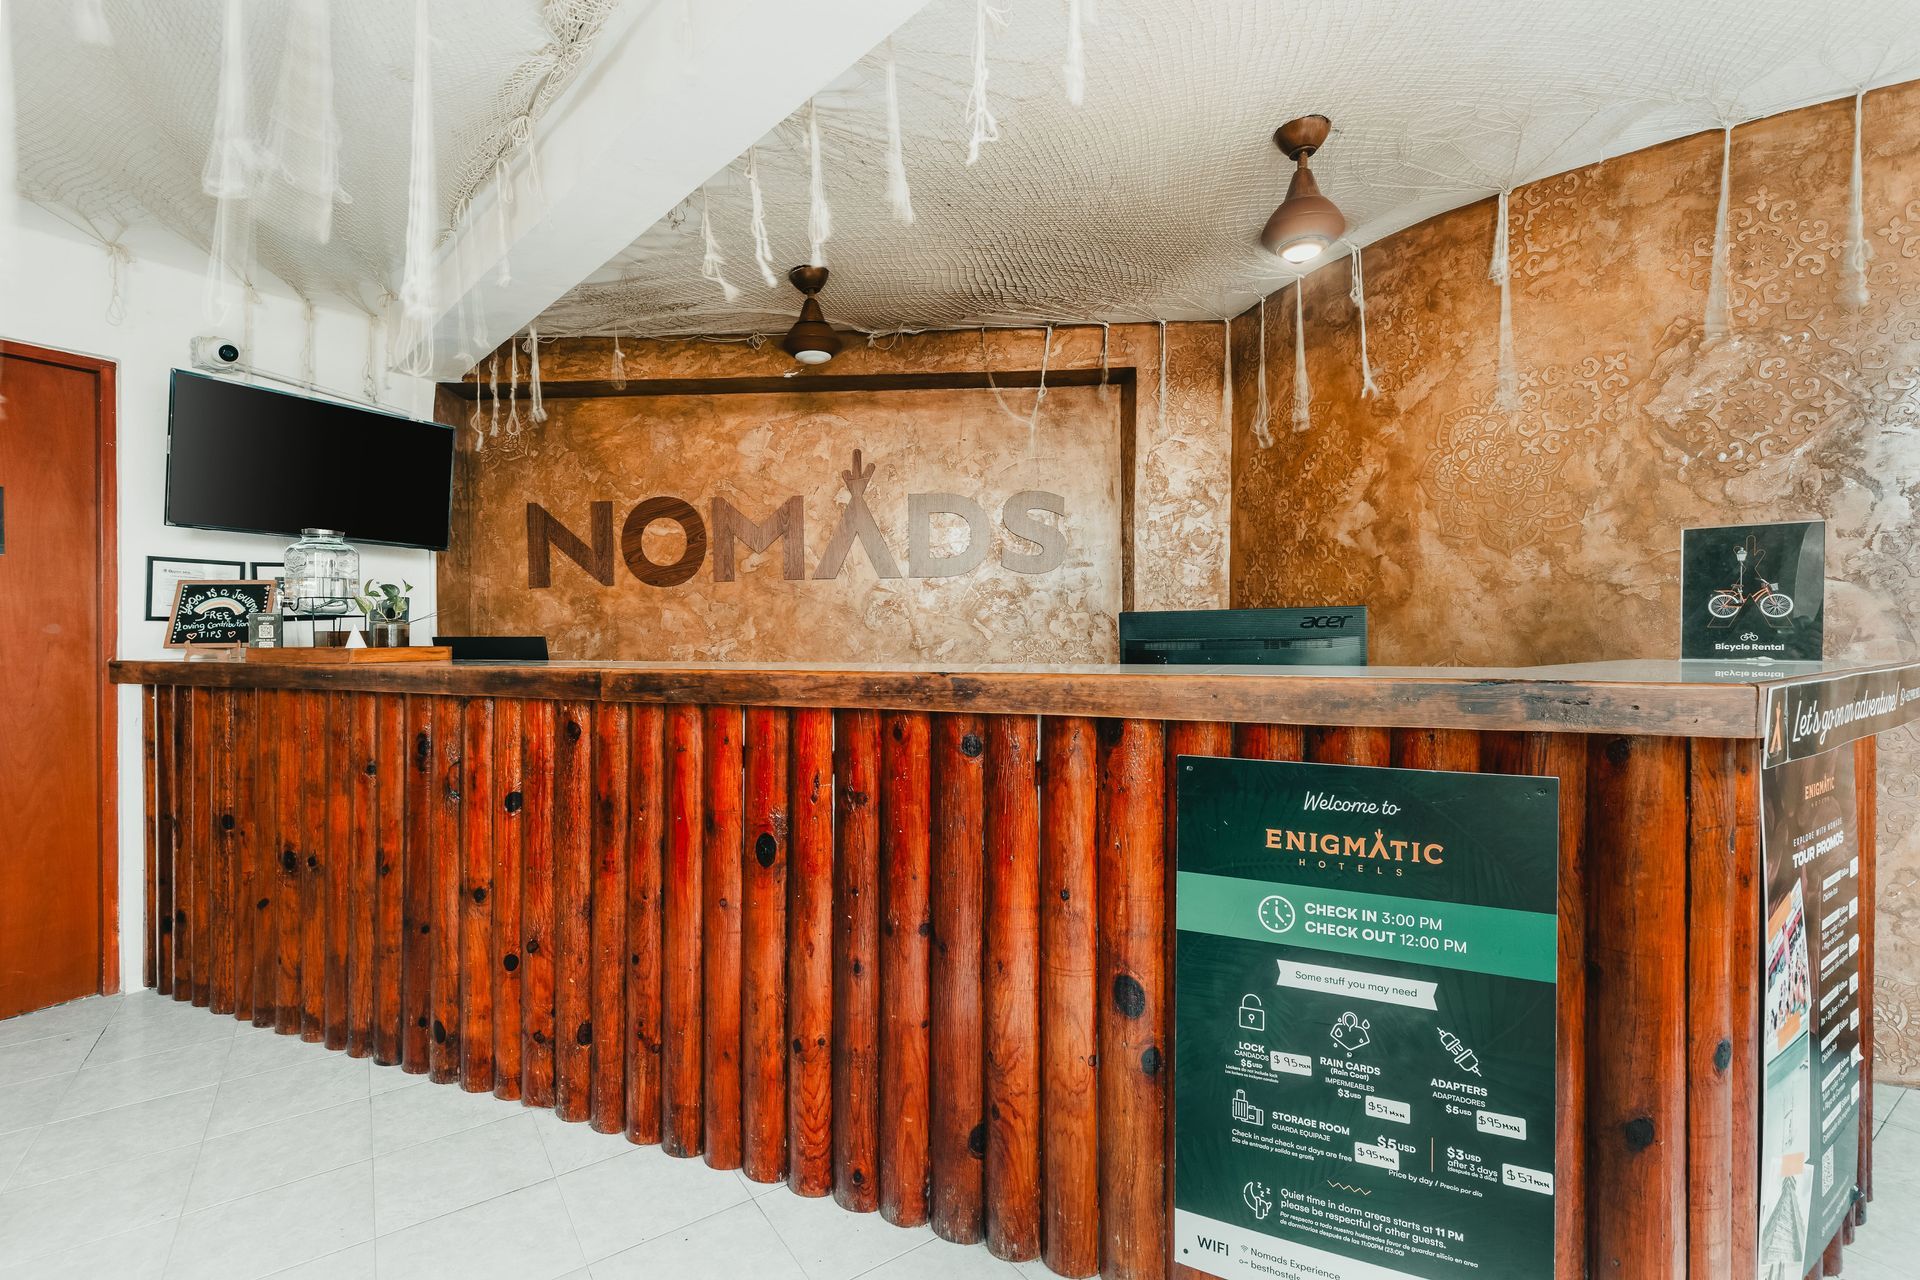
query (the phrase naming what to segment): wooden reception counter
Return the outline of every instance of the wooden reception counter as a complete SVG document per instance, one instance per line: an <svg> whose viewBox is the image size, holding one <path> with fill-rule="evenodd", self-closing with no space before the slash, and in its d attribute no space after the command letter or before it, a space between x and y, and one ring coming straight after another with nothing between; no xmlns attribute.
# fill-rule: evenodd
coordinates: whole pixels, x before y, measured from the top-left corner
<svg viewBox="0 0 1920 1280"><path fill-rule="evenodd" d="M1561 780L1556 1275L1734 1278L1756 1275L1761 1037L1759 786L1769 682L1694 677L1670 662L1505 670L816 667L594 663L294 669L173 661L115 663L115 680L146 687L148 982L176 998L531 1106L843 1204L1076 1276L1159 1277L1170 1273L1171 918L1173 756L1219 755L1557 776ZM1853 742L1860 810L1863 1002L1871 991L1874 739ZM1869 1126L1861 1123L1859 1187L1871 1192ZM1854 1218L1826 1252L1832 1274Z"/></svg>

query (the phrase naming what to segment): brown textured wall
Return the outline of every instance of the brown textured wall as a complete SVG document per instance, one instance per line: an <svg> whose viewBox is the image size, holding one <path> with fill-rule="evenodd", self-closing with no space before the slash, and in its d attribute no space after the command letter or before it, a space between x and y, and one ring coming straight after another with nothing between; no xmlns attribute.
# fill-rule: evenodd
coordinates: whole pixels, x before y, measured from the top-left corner
<svg viewBox="0 0 1920 1280"><path fill-rule="evenodd" d="M1731 337L1714 345L1702 340L1722 136L1708 133L1531 184L1511 195L1512 315L1521 404L1513 413L1494 407L1499 292L1488 278L1494 202L1454 210L1366 249L1368 347L1381 394L1362 400L1348 263L1336 263L1308 278L1305 299L1312 428L1292 432L1293 293L1283 290L1265 304L1274 446L1261 449L1252 435L1257 315L1237 320L1231 594L1235 606L1367 603L1375 662L1524 664L1676 654L1679 533L1685 526L1818 516L1828 520L1828 656L1841 659L1913 654L1920 615L1920 195L1920 83L1869 94L1865 103L1864 211L1871 252L1868 305L1857 313L1842 304L1840 260L1846 228L1853 102L1829 103L1735 129L1731 164ZM1920 1081L1920 736L1908 730L1882 741L1879 1053L1883 1070Z"/></svg>
<svg viewBox="0 0 1920 1280"><path fill-rule="evenodd" d="M1113 657L1115 616L1125 595L1139 609L1225 605L1230 441L1223 417L1223 326L1166 325L1164 396L1160 326L934 333L853 346L826 368L832 375L1047 372L1056 380L1036 406L1037 388L813 391L803 373L771 393L549 398L550 420L510 445L489 433L487 448L472 449L493 419L443 395L442 415L465 425L453 547L441 564L443 629L545 633L564 656L765 660L1099 661ZM790 494L806 504L806 581L787 581L778 553L742 558L737 581L716 582L712 555L688 583L664 588L642 584L616 556L615 585L604 586L555 553L551 587L528 590L526 503L538 502L585 539L591 501L613 502L615 536L637 500L662 493L687 499L710 521L715 496L759 520ZM964 577L880 582L858 549L835 581L811 580L848 496L841 475L856 447L875 468L870 496L877 521L903 573L908 562L907 494L944 491L980 500L997 524L1003 502L1018 490L1050 490L1068 497L1069 563L1042 575L1015 574L999 566L999 552L1024 549L997 529L995 555ZM778 349L733 343L624 342L629 381L778 377L796 367ZM542 345L546 384L610 378L611 340L568 340ZM1062 375L1094 376L1105 366L1130 386L1059 385ZM671 560L679 551L679 534L649 537L652 559Z"/></svg>

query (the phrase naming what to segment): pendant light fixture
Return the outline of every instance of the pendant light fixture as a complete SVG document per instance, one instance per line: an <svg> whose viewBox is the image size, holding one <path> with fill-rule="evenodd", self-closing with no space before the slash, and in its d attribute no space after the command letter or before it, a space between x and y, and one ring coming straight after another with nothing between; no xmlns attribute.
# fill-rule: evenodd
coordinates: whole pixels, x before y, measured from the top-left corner
<svg viewBox="0 0 1920 1280"><path fill-rule="evenodd" d="M802 365L818 365L828 363L842 347L842 340L825 319L816 296L826 283L829 272L825 266L801 265L793 268L788 274L789 282L806 296L799 318L781 341L781 347Z"/></svg>
<svg viewBox="0 0 1920 1280"><path fill-rule="evenodd" d="M1330 130L1330 120L1324 115L1308 115L1287 122L1274 133L1275 144L1297 166L1284 200L1269 219L1261 236L1262 245L1291 264L1303 264L1317 257L1346 231L1346 220L1332 200L1321 194L1307 161L1325 142Z"/></svg>

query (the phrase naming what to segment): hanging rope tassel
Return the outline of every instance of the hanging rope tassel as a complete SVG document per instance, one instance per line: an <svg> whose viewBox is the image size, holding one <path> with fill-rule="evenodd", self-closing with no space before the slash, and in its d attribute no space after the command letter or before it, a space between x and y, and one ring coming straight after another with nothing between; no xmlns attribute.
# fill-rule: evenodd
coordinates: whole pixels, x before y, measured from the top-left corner
<svg viewBox="0 0 1920 1280"><path fill-rule="evenodd" d="M1033 456L1037 435L1037 421L1047 394L1046 380L1049 368L1053 325L1047 324L1044 331L1043 359L1041 365L1039 385L1031 412L1028 418L1029 433L1027 451L1029 456Z"/></svg>
<svg viewBox="0 0 1920 1280"><path fill-rule="evenodd" d="M1357 310L1360 366L1362 377L1361 397L1379 396L1379 389L1374 379L1370 364L1366 320L1366 306L1362 252L1358 246L1352 246L1350 256L1351 282L1349 296Z"/></svg>
<svg viewBox="0 0 1920 1280"><path fill-rule="evenodd" d="M909 185L903 158L903 143L896 66L891 39L888 39L885 66L885 98L887 133L888 198L894 216L902 225L910 225L915 221Z"/></svg>
<svg viewBox="0 0 1920 1280"><path fill-rule="evenodd" d="M613 338L613 346L610 366L609 377L612 387L616 390L624 390L628 384L628 375L624 353L621 347L617 328Z"/></svg>
<svg viewBox="0 0 1920 1280"><path fill-rule="evenodd" d="M1263 294L1258 305L1256 394L1251 429L1259 448L1271 448L1274 443L1271 427L1271 410L1267 381L1266 298Z"/></svg>
<svg viewBox="0 0 1920 1280"><path fill-rule="evenodd" d="M1518 381L1515 367L1511 313L1509 233L1508 229L1509 191L1503 188L1497 198L1496 221L1489 277L1499 288L1498 353L1495 404L1501 410L1511 412L1518 408Z"/></svg>
<svg viewBox="0 0 1920 1280"><path fill-rule="evenodd" d="M500 415L498 353L497 349L489 356L488 371L488 381L490 408L490 434L497 437L500 431L501 419Z"/></svg>
<svg viewBox="0 0 1920 1280"><path fill-rule="evenodd" d="M811 244L810 265L826 266L825 246L832 233L831 213L824 187L822 149L818 124L816 103L809 100L807 125L810 171L810 193L809 236Z"/></svg>
<svg viewBox="0 0 1920 1280"><path fill-rule="evenodd" d="M772 263L771 250L765 217L763 195L758 175L756 149L750 148L747 154L747 175L751 208L751 228L756 266L768 287L778 287L778 281ZM619 346L616 335L616 352Z"/></svg>
<svg viewBox="0 0 1920 1280"><path fill-rule="evenodd" d="M212 143L202 173L202 190L217 201L204 302L207 318L216 324L227 319L239 301L252 245L252 212L250 203L258 164L258 150L248 133L244 0L227 0L221 38L221 63Z"/></svg>
<svg viewBox="0 0 1920 1280"><path fill-rule="evenodd" d="M504 158L496 165L495 182L495 221L499 258L496 285L503 288L511 283L511 271L509 251L511 245L510 216L509 211L515 200L515 190Z"/></svg>
<svg viewBox="0 0 1920 1280"><path fill-rule="evenodd" d="M1074 107L1082 106L1084 100L1086 76L1083 32L1082 0L1067 0L1067 20L1068 24L1065 63L1063 69L1067 101Z"/></svg>
<svg viewBox="0 0 1920 1280"><path fill-rule="evenodd" d="M1166 321L1162 320L1158 322L1159 349L1158 354L1158 427L1160 438L1164 439L1167 419L1167 385L1168 359Z"/></svg>
<svg viewBox="0 0 1920 1280"><path fill-rule="evenodd" d="M539 347L540 340L536 326L529 325L526 346L529 356L529 417L534 424L541 424L547 421L549 415L544 406Z"/></svg>
<svg viewBox="0 0 1920 1280"><path fill-rule="evenodd" d="M1848 235L1842 255L1843 278L1842 301L1851 310L1862 311L1869 303L1867 271L1871 250L1865 234L1863 199L1863 129L1862 124L1864 89L1855 95L1853 141L1849 193Z"/></svg>
<svg viewBox="0 0 1920 1280"><path fill-rule="evenodd" d="M972 82L965 109L970 134L967 159L968 166L977 162L982 144L998 141L1000 136L997 121L992 112L987 97L989 70L987 55L989 24L1004 28L1006 19L1000 11L990 8L985 0L976 0L977 6Z"/></svg>
<svg viewBox="0 0 1920 1280"><path fill-rule="evenodd" d="M398 356L396 367L416 376L424 376L432 369L431 336L435 317L433 255L437 215L435 193L432 80L432 49L429 0L415 0L413 87L405 261L399 297L401 313L397 337Z"/></svg>
<svg viewBox="0 0 1920 1280"><path fill-rule="evenodd" d="M510 341L509 346L510 363L509 370L509 411L504 425L506 433L510 438L516 438L521 434L522 426L518 409L519 363L518 359L520 348L518 341Z"/></svg>
<svg viewBox="0 0 1920 1280"><path fill-rule="evenodd" d="M1308 431L1311 426L1310 412L1311 392L1308 376L1304 338L1304 275L1295 281L1295 348L1294 399L1291 428L1296 432Z"/></svg>
<svg viewBox="0 0 1920 1280"><path fill-rule="evenodd" d="M1223 340L1224 358L1222 388L1221 421L1230 438L1233 425L1233 361L1231 319L1223 319Z"/></svg>
<svg viewBox="0 0 1920 1280"><path fill-rule="evenodd" d="M702 277L718 284L725 302L732 303L739 298L739 289L726 279L723 270L725 263L713 231L709 214L707 193L704 185L700 188L701 200L701 230L704 241L704 254L702 266Z"/></svg>
<svg viewBox="0 0 1920 1280"><path fill-rule="evenodd" d="M1730 265L1729 228L1730 168L1732 124L1723 126L1723 151L1705 318L1703 328L1705 339L1710 342L1724 339L1730 331L1729 269Z"/></svg>
<svg viewBox="0 0 1920 1280"><path fill-rule="evenodd" d="M301 376L303 381L310 385L317 383L316 353L317 349L317 316L315 306L311 300L302 298L303 340L301 352Z"/></svg>

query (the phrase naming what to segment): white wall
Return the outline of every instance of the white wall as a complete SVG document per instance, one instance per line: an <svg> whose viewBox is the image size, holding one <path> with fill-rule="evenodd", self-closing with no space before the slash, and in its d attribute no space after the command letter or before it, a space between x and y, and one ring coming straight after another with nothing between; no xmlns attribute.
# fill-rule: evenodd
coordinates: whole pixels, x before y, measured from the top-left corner
<svg viewBox="0 0 1920 1280"><path fill-rule="evenodd" d="M202 314L202 258L189 246L165 232L131 232L122 239L134 260L122 269L126 315L117 325L106 319L111 294L109 257L99 244L37 208L26 206L9 238L11 278L0 291L0 338L112 359L117 365L119 589L118 654L126 658L164 658L164 623L145 621L146 558L150 555L253 561L280 561L286 539L171 528L163 523L169 371L187 365L189 338L214 331ZM140 985L143 929L144 829L140 706L136 689L121 688L118 703L119 804L120 953L123 988ZM350 397L361 396L367 348L365 317L358 311L316 300L315 381ZM290 290L263 287L253 318L251 364L282 376L300 378L306 326L301 305ZM433 611L435 577L430 553L365 547L363 575L414 582L416 617ZM390 409L430 418L433 388L421 380L392 376L381 402ZM243 329L238 315L219 332L237 343Z"/></svg>

